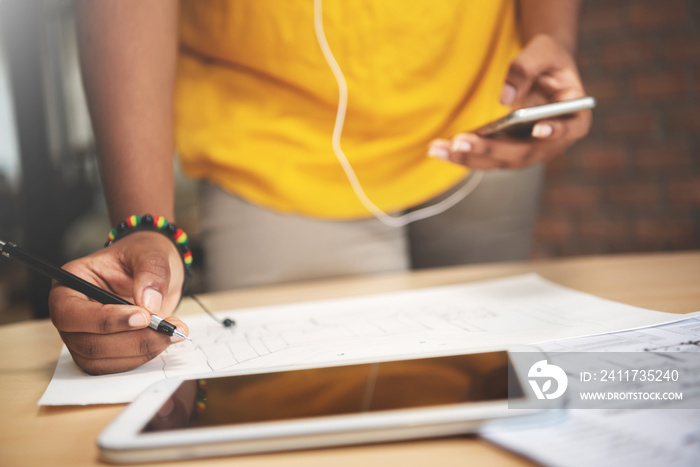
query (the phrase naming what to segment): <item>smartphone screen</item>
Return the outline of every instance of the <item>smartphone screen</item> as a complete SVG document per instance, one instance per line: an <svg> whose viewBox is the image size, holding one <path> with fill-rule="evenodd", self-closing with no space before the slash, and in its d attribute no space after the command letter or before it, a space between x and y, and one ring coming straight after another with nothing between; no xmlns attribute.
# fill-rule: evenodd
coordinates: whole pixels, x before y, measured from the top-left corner
<svg viewBox="0 0 700 467"><path fill-rule="evenodd" d="M295 370L184 381L158 411L142 431L150 432L253 423L435 406L469 402L491 401L509 398L508 355L505 351L483 353ZM518 387L515 392L522 393L522 388ZM516 379L510 378L511 386Z"/></svg>

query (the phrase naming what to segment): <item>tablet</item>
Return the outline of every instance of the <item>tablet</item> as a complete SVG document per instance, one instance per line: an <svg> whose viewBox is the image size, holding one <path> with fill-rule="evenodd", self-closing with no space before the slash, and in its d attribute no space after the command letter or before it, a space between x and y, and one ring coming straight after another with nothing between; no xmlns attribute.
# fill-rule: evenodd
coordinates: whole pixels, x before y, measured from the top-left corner
<svg viewBox="0 0 700 467"><path fill-rule="evenodd" d="M529 414L535 410L508 408L509 398L528 399L531 392L523 390L528 371L511 364L507 350L477 353L438 355L428 357L385 361L368 361L332 366L301 366L234 373L225 375L167 379L149 388L127 407L99 436L98 443L102 460L114 463L143 462L310 448L444 436L474 432L484 422L499 418Z"/></svg>

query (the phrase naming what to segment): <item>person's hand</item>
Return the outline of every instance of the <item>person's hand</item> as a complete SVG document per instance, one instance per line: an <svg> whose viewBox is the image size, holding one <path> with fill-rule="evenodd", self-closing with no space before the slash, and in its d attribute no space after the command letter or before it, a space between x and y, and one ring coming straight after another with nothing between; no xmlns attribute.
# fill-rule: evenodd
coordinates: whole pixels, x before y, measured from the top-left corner
<svg viewBox="0 0 700 467"><path fill-rule="evenodd" d="M444 139L435 140L430 144L429 154L444 159L475 169L519 168L552 158L564 152L568 147L588 133L591 123L591 110L575 113L571 118L551 119L540 121L534 126L531 138L485 138L472 133L458 134L450 140ZM538 35L532 39L515 59L510 66L500 98L502 104L518 108L583 97L585 93L573 58L570 52L547 35Z"/></svg>
<svg viewBox="0 0 700 467"><path fill-rule="evenodd" d="M180 256L172 242L161 234L154 232L135 232L90 255L68 263L63 267L68 271L137 305L103 305L86 297L82 294L55 282L49 296L49 307L51 318L75 361L82 369L91 374L115 373L130 370L154 358L179 338L167 336L148 328L151 313L165 318L172 314L179 301L184 277L184 269ZM168 321L177 326L179 331L188 334L187 326L175 317L168 317Z"/></svg>

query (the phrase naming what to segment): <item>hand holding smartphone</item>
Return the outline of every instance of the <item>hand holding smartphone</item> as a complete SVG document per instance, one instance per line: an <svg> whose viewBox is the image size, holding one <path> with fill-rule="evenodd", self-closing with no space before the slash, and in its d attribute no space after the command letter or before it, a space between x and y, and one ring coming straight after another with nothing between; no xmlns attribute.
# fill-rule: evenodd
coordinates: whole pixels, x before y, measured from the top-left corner
<svg viewBox="0 0 700 467"><path fill-rule="evenodd" d="M526 138L531 136L533 127L537 122L545 119L558 118L565 118L570 115L583 110L588 110L595 107L597 101L592 97L588 96L586 97L551 103L537 106L518 109L503 117L487 124L479 128L473 132L480 136L490 137Z"/></svg>

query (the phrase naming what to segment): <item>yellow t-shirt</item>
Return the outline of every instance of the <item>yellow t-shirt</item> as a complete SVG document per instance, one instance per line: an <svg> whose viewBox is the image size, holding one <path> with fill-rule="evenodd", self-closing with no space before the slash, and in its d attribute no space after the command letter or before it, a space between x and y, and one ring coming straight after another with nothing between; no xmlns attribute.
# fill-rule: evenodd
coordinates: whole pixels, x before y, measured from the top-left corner
<svg viewBox="0 0 700 467"><path fill-rule="evenodd" d="M277 211L330 219L350 219L370 216L357 198L332 150L331 140L338 102L338 87L315 36L312 0L183 0L179 25L181 46L176 91L176 142L185 174L207 180L247 200ZM465 168L426 156L429 141L469 130L507 112L498 102L508 66L520 48L513 0L323 0L323 23L328 42L348 84L348 105L341 145L366 194L381 209L393 213L427 200L453 186L469 172Z"/></svg>

